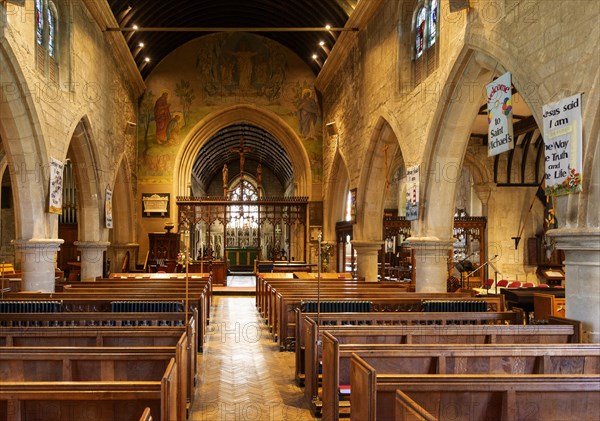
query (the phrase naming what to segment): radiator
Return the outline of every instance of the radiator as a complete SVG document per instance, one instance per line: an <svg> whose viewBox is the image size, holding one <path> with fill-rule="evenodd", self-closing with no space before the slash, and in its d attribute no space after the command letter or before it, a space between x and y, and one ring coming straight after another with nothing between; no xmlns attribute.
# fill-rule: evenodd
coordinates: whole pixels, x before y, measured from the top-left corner
<svg viewBox="0 0 600 421"><path fill-rule="evenodd" d="M62 301L0 301L0 313L54 313L63 311Z"/></svg>
<svg viewBox="0 0 600 421"><path fill-rule="evenodd" d="M114 312L184 312L184 304L180 301L111 301L111 311Z"/></svg>
<svg viewBox="0 0 600 421"><path fill-rule="evenodd" d="M326 313L337 312L368 312L372 311L372 302L368 301L320 301L320 312ZM313 313L317 312L317 301L301 301L301 312Z"/></svg>
<svg viewBox="0 0 600 421"><path fill-rule="evenodd" d="M487 312L487 301L469 301L451 300L435 301L423 301L422 311L427 312Z"/></svg>

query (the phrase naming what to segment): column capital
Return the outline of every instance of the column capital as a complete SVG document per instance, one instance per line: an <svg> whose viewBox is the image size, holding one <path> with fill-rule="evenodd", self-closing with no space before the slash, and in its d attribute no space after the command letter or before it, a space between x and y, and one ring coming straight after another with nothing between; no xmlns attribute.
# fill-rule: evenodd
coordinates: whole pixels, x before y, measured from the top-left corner
<svg viewBox="0 0 600 421"><path fill-rule="evenodd" d="M356 240L351 240L352 245L358 252L367 253L375 253L379 251L384 243L383 241Z"/></svg>
<svg viewBox="0 0 600 421"><path fill-rule="evenodd" d="M557 248L564 250L577 250L600 251L600 229L596 228L560 228L547 231L546 235L556 240Z"/></svg>
<svg viewBox="0 0 600 421"><path fill-rule="evenodd" d="M17 251L22 251L46 248L53 251L59 251L60 245L64 243L64 239L47 239L35 238L26 240L22 239L14 240L12 242L14 246Z"/></svg>
<svg viewBox="0 0 600 421"><path fill-rule="evenodd" d="M89 249L106 250L111 243L110 242L92 241L75 241L74 244L78 249Z"/></svg>
<svg viewBox="0 0 600 421"><path fill-rule="evenodd" d="M428 250L434 252L438 250L444 250L444 252L452 248L456 240L455 238L440 239L437 237L410 237L405 240L409 243L410 247L424 251Z"/></svg>

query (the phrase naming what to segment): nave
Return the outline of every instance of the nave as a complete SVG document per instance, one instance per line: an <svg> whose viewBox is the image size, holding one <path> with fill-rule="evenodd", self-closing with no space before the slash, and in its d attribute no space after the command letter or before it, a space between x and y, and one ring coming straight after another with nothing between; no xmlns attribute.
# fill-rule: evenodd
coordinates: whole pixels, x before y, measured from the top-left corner
<svg viewBox="0 0 600 421"><path fill-rule="evenodd" d="M199 357L199 383L189 419L191 421L220 421L233 420L237 421L314 420L303 399L302 391L294 382L294 353L279 352L277 343L273 342L266 326L259 317L255 307L254 297L229 296L215 296L211 312L211 322L207 331L207 338L203 354Z"/></svg>

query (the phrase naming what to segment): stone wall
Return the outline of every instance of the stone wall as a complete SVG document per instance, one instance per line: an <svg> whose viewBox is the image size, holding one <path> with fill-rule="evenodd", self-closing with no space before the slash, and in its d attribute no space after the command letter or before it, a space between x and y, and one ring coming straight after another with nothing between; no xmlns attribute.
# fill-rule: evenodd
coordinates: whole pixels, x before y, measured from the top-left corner
<svg viewBox="0 0 600 421"><path fill-rule="evenodd" d="M13 184L16 191L15 212L18 216L16 223L16 240L26 247L29 241L57 239L57 216L46 213L47 207L49 156L65 161L68 149L76 167L78 188L81 192L80 227L80 240L96 242L107 241L110 231L105 228L103 214L105 188L113 186L119 166L123 161L129 162L130 174L125 178L135 181L135 137L125 134L127 122L136 121L136 98L139 93L113 55L114 49L84 2L57 1L59 22L58 45L58 78L53 82L47 72L38 70L36 52L34 13L34 1L26 1L23 6L3 2L0 6L0 13L2 21L0 54L2 79L2 114L0 128ZM49 267L54 264L51 257L43 257ZM36 248L36 254L54 255ZM132 225L129 239L134 240Z"/></svg>

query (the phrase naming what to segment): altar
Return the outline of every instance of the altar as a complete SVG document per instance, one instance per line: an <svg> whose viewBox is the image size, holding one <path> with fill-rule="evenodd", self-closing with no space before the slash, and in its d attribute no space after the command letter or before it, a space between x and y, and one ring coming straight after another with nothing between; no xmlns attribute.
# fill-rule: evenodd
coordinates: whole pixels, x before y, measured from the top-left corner
<svg viewBox="0 0 600 421"><path fill-rule="evenodd" d="M227 248L226 251L227 260L229 269L234 270L244 269L253 270L254 266L254 263L258 256L258 248Z"/></svg>

